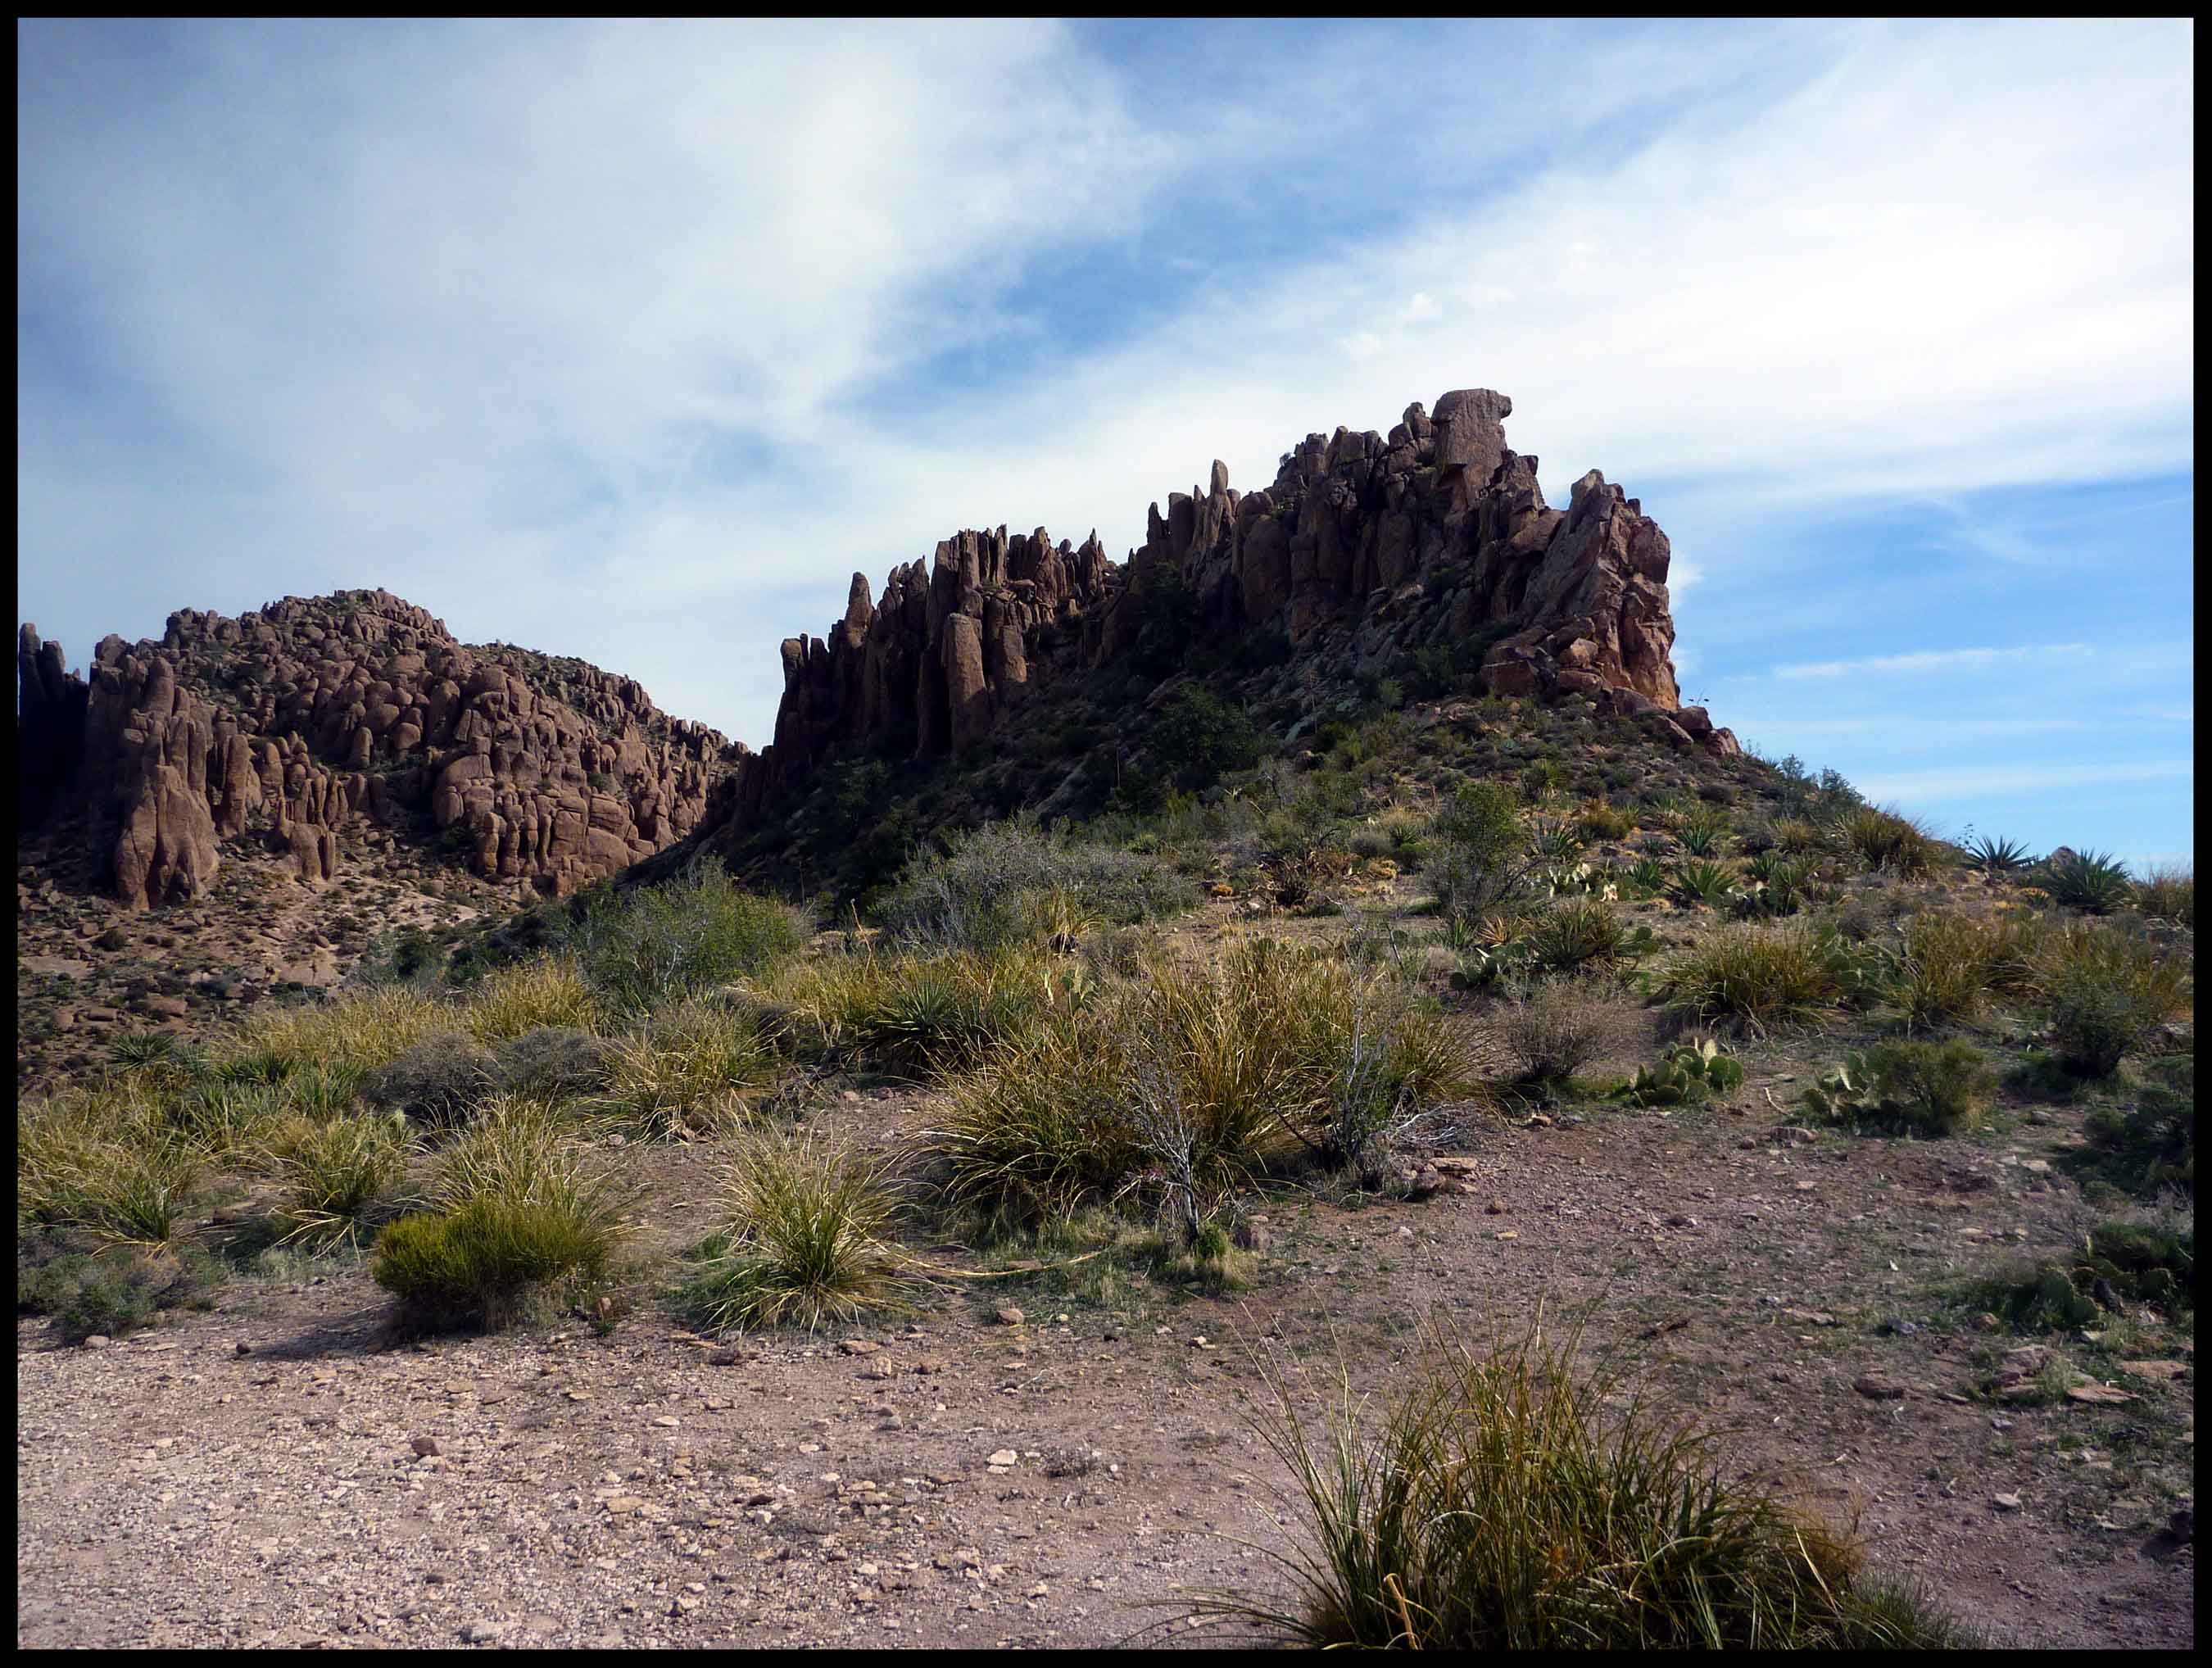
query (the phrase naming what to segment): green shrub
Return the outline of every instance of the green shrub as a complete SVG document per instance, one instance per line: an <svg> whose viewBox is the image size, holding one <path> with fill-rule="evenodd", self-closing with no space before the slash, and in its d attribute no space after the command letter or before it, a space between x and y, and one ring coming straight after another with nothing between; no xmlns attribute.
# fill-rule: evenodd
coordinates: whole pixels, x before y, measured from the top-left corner
<svg viewBox="0 0 2212 1668"><path fill-rule="evenodd" d="M1924 1136L1949 1135L1976 1128L1996 1080L1984 1057L1963 1040L1940 1043L1905 1041L1880 1044L1826 1074L1804 1093L1805 1104L1816 1117L1858 1126L1889 1129Z"/></svg>
<svg viewBox="0 0 2212 1668"><path fill-rule="evenodd" d="M372 1276L397 1299L402 1324L428 1330L474 1327L495 1330L517 1318L531 1300L549 1291L580 1294L605 1278L619 1239L624 1198L605 1178L588 1172L580 1156L562 1148L558 1131L537 1107L501 1099L485 1105L477 1126L452 1150L434 1186L433 1211L400 1217L379 1234Z"/></svg>
<svg viewBox="0 0 2212 1668"><path fill-rule="evenodd" d="M1660 978L1660 989L1677 1010L1707 1023L1730 1022L1757 1033L1782 1024L1807 1022L1833 1008L1846 993L1839 947L1832 941L1806 929L1745 923L1719 928L1669 966Z"/></svg>
<svg viewBox="0 0 2212 1668"><path fill-rule="evenodd" d="M884 1163L845 1148L824 1148L812 1139L764 1133L750 1140L722 1172L727 1227L702 1248L700 1270L678 1297L704 1326L719 1331L798 1324L811 1331L902 1306L915 1288L902 1257L888 1238L899 1203Z"/></svg>
<svg viewBox="0 0 2212 1668"><path fill-rule="evenodd" d="M1709 1441L1694 1428L1668 1424L1608 1376L1579 1372L1572 1344L1536 1333L1483 1357L1445 1336L1432 1338L1427 1363L1372 1427L1346 1380L1318 1437L1309 1430L1280 1373L1269 1375L1279 1409L1257 1428L1294 1478L1306 1536L1297 1550L1271 1554L1291 1580L1291 1595L1274 1603L1246 1592L1200 1598L1195 1612L1255 1622L1284 1641L1307 1645L1448 1650L1936 1647L1971 1642L1968 1634L1913 1593L1867 1579L1856 1548L1747 1484L1729 1482Z"/></svg>
<svg viewBox="0 0 2212 1668"><path fill-rule="evenodd" d="M1966 1306L1995 1313L2014 1330L2025 1332L2071 1332L2098 1325L2108 1309L2125 1304L2152 1304L2179 1320L2194 1313L2194 1223L2185 1217L2164 1216L2108 1221L2094 1228L2069 1258L2021 1265L1991 1279L1970 1284L1961 1294Z"/></svg>
<svg viewBox="0 0 2212 1668"><path fill-rule="evenodd" d="M619 1011L636 1014L758 974L804 946L811 934L811 919L793 906L744 892L726 871L711 866L688 880L622 894L598 893L567 929L569 944L586 977Z"/></svg>
<svg viewBox="0 0 2212 1668"><path fill-rule="evenodd" d="M1590 841L1615 841L1624 838L1635 825L1633 817L1625 811L1618 810L1602 803L1595 803L1583 808L1580 814L1580 828L1584 837Z"/></svg>
<svg viewBox="0 0 2212 1668"><path fill-rule="evenodd" d="M1436 892L1441 910L1449 917L1466 921L1514 894L1524 879L1517 807L1510 792L1495 782L1477 782L1462 786L1437 819L1437 851L1425 870Z"/></svg>
<svg viewBox="0 0 2212 1668"><path fill-rule="evenodd" d="M1146 733L1147 758L1153 773L1184 792L1195 792L1212 784L1226 772L1250 768L1266 754L1269 744L1241 703L1225 701L1201 685L1191 682L1179 688L1152 720Z"/></svg>
<svg viewBox="0 0 2212 1668"><path fill-rule="evenodd" d="M2079 853L2063 848L2048 858L2034 877L2039 887L2058 904L2094 915L2106 915L2126 908L2134 898L2135 889L2124 865L2106 853L2093 850Z"/></svg>
<svg viewBox="0 0 2212 1668"><path fill-rule="evenodd" d="M65 1342L78 1342L93 1335L118 1337L150 1324L160 1312L174 1308L206 1306L207 1294L223 1280L223 1269L217 1260L186 1248L161 1249L89 1245L73 1235L46 1233L18 1241L18 1313L53 1316L57 1330Z"/></svg>

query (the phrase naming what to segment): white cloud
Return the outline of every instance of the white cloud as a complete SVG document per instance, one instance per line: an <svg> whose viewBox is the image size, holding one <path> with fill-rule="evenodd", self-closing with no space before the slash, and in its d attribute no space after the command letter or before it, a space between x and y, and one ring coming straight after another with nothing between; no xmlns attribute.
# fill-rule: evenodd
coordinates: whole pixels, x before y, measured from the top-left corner
<svg viewBox="0 0 2212 1668"><path fill-rule="evenodd" d="M1978 647L1778 666L1771 674L1779 679L1832 679L1849 677L1939 675L1951 673L1986 671L2002 665L2044 664L2091 661L2105 652L2089 642L2070 642L1997 648Z"/></svg>
<svg viewBox="0 0 2212 1668"><path fill-rule="evenodd" d="M1869 775L1854 783L1869 801L1906 801L1926 804L1970 801L1995 794L2027 790L2042 791L2105 784L2170 781L2194 776L2194 764L2187 759L2106 764L2055 764L1932 769Z"/></svg>
<svg viewBox="0 0 2212 1668"><path fill-rule="evenodd" d="M1437 316L1438 308L1433 300L1425 293L1417 292L1412 297L1401 315L1404 322L1413 323L1431 320Z"/></svg>

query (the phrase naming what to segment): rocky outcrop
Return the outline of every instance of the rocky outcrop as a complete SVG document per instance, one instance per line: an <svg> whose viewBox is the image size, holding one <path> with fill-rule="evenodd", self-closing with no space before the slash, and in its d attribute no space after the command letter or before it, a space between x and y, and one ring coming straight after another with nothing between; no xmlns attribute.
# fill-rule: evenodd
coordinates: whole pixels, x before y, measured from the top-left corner
<svg viewBox="0 0 2212 1668"><path fill-rule="evenodd" d="M662 715L634 680L501 645L471 648L454 641L439 620L388 593L352 591L322 599L287 599L234 619L186 609L171 616L161 642L104 639L85 679L66 672L59 649L26 624L19 633L19 812L27 829L74 818L109 849L116 897L135 909L195 898L216 873L223 841L254 837L290 857L301 880L319 885L338 868L348 831L442 838L486 878L528 880L557 896L665 848L690 831L742 752L710 729Z"/></svg>
<svg viewBox="0 0 2212 1668"><path fill-rule="evenodd" d="M1445 393L1432 415L1417 402L1390 432L1314 434L1285 456L1266 489L1239 494L1218 460L1206 484L1151 507L1146 543L1116 564L1092 536L1079 548L1034 533L963 532L939 545L933 562L894 568L878 604L856 573L844 617L823 637L793 637L781 645L786 683L772 746L744 760L708 820L744 825L842 748L945 754L981 742L1050 677L1110 662L1137 647L1150 608L1188 611L1201 640L1278 630L1297 648L1342 632L1346 654L1372 666L1424 650L1487 643L1478 674L1489 691L1547 700L1587 697L1605 710L1646 719L1664 740L1734 753L1736 740L1697 709L1682 709L1671 661L1668 538L1633 500L1594 470L1576 481L1565 512L1546 504L1534 459L1506 445L1507 396L1478 388Z"/></svg>

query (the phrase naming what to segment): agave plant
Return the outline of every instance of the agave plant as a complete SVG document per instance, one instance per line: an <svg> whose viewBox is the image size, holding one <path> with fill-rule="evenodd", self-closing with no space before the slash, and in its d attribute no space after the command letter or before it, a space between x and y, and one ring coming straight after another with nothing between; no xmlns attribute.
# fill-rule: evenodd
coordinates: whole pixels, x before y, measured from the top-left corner
<svg viewBox="0 0 2212 1668"><path fill-rule="evenodd" d="M1556 864L1571 863L1583 849L1585 842L1580 831L1571 825L1565 822L1547 822L1538 826L1531 843L1532 853L1540 858Z"/></svg>
<svg viewBox="0 0 2212 1668"><path fill-rule="evenodd" d="M2040 875L2043 889L2058 904L2100 916L2125 907L2133 900L2135 889L2124 865L2108 853L2093 850L2077 853L2063 849L2045 861Z"/></svg>
<svg viewBox="0 0 2212 1668"><path fill-rule="evenodd" d="M1686 905L1717 905L1728 902L1735 891L1735 877L1729 869L1723 864L1709 861L1698 861L1677 865L1669 892L1675 900Z"/></svg>
<svg viewBox="0 0 2212 1668"><path fill-rule="evenodd" d="M1649 896L1656 894L1662 889L1666 881L1665 868L1654 856L1645 856L1629 866L1626 872L1626 883L1641 895Z"/></svg>
<svg viewBox="0 0 2212 1668"><path fill-rule="evenodd" d="M1720 830L1709 822L1699 820L1685 823L1678 831L1677 837L1685 852L1692 856L1703 858L1712 855L1717 849L1721 837Z"/></svg>
<svg viewBox="0 0 2212 1668"><path fill-rule="evenodd" d="M1990 875L2015 873L2033 867L2034 861L2025 846L2008 839L1981 836L1966 841L1966 862L1969 867Z"/></svg>

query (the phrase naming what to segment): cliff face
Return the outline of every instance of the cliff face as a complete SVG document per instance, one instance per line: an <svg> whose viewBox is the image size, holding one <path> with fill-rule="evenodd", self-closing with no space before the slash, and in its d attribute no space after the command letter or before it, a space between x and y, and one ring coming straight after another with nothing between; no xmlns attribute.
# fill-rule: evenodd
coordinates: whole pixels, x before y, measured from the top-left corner
<svg viewBox="0 0 2212 1668"><path fill-rule="evenodd" d="M434 618L385 591L354 591L313 600L289 598L235 619L187 610L171 615L161 642L102 640L86 679L67 672L58 647L23 625L19 642L19 812L27 831L69 824L111 855L114 895L132 909L198 898L217 870L224 841L253 837L290 855L303 881L327 880L340 861L340 831L356 829L368 844L445 831L476 872L563 894L665 848L691 830L737 753L716 732L660 714L634 680L511 648L464 647Z"/></svg>
<svg viewBox="0 0 2212 1668"><path fill-rule="evenodd" d="M1308 435L1264 490L1239 494L1217 461L1208 484L1152 506L1146 542L1121 564L1109 560L1094 533L1079 549L1034 533L963 532L938 545L933 562L894 568L878 603L855 573L846 612L823 638L795 637L782 643L785 686L771 747L744 758L705 821L739 830L806 778L826 756L858 745L938 755L966 748L1010 720L1042 682L1068 668L1103 666L1135 647L1147 592L1179 579L1203 640L1274 627L1299 648L1341 627L1365 660L1490 638L1480 679L1489 691L1548 700L1586 695L1605 710L1644 716L1670 741L1735 752L1735 738L1680 701L1671 663L1668 539L1638 504L1594 470L1576 482L1565 512L1544 502L1534 459L1507 447L1503 426L1512 402L1489 389L1447 393L1432 415L1417 402L1389 434Z"/></svg>

